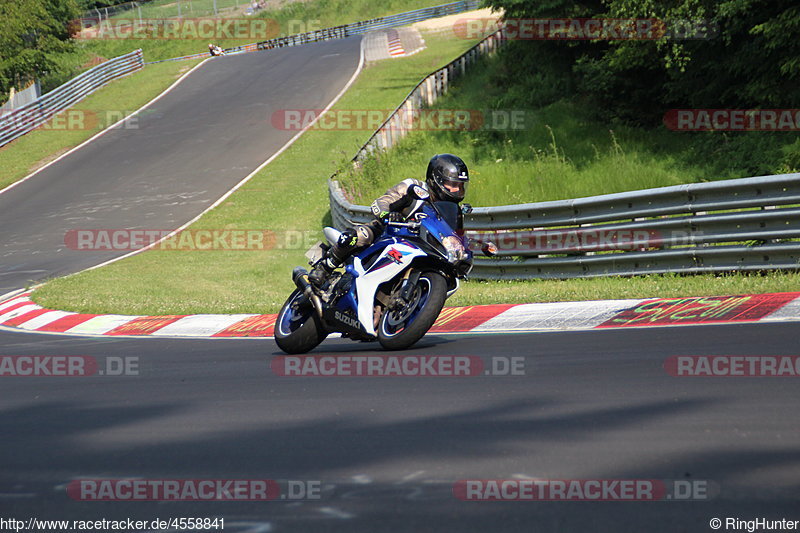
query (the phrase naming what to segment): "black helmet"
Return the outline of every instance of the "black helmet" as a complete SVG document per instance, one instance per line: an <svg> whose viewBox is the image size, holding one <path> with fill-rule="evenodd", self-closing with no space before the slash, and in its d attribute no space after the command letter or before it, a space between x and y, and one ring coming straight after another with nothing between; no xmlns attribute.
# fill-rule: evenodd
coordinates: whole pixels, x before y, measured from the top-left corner
<svg viewBox="0 0 800 533"><path fill-rule="evenodd" d="M469 179L468 168L462 159L452 154L439 154L430 159L426 174L426 181L430 190L437 199L444 201L460 202L464 199Z"/></svg>

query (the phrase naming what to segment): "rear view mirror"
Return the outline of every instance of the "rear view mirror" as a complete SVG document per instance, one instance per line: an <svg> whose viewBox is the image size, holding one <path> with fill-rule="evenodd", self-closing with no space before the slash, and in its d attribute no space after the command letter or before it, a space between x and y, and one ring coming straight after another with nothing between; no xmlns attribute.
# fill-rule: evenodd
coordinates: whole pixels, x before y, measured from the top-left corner
<svg viewBox="0 0 800 533"><path fill-rule="evenodd" d="M422 187L418 185L412 185L408 190L408 192L414 199L427 201L430 197L430 193Z"/></svg>

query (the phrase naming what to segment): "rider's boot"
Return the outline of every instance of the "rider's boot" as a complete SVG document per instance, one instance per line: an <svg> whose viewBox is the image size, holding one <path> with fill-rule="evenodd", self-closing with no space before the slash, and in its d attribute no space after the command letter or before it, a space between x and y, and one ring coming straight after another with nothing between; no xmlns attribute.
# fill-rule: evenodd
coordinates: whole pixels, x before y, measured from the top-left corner
<svg viewBox="0 0 800 533"><path fill-rule="evenodd" d="M342 265L351 252L355 248L357 241L357 236L354 230L348 228L340 237L338 242L330 247L322 258L317 262L309 275L309 281L317 288L321 288L334 269Z"/></svg>

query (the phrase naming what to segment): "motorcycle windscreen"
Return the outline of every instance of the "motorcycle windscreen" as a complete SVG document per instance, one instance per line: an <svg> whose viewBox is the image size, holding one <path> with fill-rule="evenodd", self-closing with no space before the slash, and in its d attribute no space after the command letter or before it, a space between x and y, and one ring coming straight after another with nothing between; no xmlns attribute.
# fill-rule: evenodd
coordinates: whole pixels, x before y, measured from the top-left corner
<svg viewBox="0 0 800 533"><path fill-rule="evenodd" d="M443 201L437 201L435 204L437 209L441 214L444 220L454 231L458 229L458 218L460 209L458 203Z"/></svg>

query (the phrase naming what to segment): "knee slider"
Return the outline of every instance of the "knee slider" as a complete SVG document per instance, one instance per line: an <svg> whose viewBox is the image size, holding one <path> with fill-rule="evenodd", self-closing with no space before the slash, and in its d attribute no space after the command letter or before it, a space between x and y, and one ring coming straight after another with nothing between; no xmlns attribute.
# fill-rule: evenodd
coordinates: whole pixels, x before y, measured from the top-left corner
<svg viewBox="0 0 800 533"><path fill-rule="evenodd" d="M341 234L338 240L337 244L339 248L346 249L351 249L356 246L358 238L355 230L348 228Z"/></svg>

